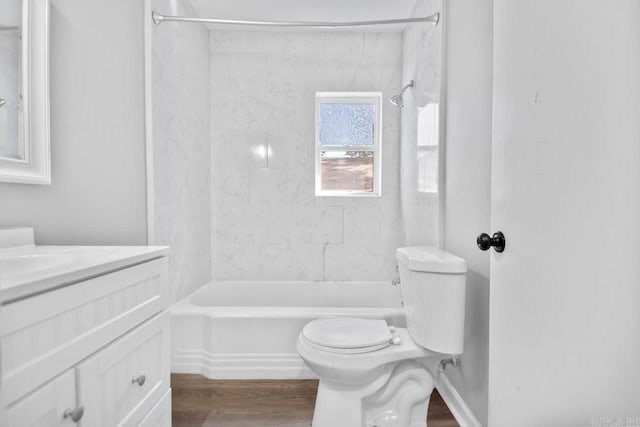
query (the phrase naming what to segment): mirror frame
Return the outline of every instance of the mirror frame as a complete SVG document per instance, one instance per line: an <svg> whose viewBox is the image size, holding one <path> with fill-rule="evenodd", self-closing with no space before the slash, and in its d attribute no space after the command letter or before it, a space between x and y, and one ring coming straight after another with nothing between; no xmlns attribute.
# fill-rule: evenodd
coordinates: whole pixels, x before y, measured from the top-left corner
<svg viewBox="0 0 640 427"><path fill-rule="evenodd" d="M51 184L49 96L49 38L50 0L22 0L22 63L23 99L25 159L12 159L0 157L0 182L6 182L32 184Z"/></svg>

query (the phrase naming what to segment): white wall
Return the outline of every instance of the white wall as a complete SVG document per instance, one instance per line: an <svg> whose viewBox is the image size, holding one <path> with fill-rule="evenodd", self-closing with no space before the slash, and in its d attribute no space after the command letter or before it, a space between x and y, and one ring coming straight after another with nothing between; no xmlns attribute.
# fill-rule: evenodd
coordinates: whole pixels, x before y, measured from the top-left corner
<svg viewBox="0 0 640 427"><path fill-rule="evenodd" d="M36 241L41 244L146 244L146 213L143 68L144 59L142 21L143 1L119 0L53 0L51 10L51 125L52 185L0 184L0 226L29 225L36 227Z"/></svg>
<svg viewBox="0 0 640 427"><path fill-rule="evenodd" d="M164 244L172 246L169 261L171 294L174 301L188 294L210 279L211 265L210 246L210 154L209 131L209 47L208 30L203 25L166 22L152 28L151 100L152 105L153 175L153 244ZM192 16L194 12L185 0L153 0L153 9L166 14Z"/></svg>
<svg viewBox="0 0 640 427"><path fill-rule="evenodd" d="M444 196L445 209L444 228L444 249L466 259L468 264L467 285L467 299L464 352L461 358L462 363L460 369L448 369L446 375L482 425L487 425L489 340L489 254L478 249L475 243L476 236L482 232L493 233L490 229L492 108L492 0L473 2L449 0L445 2L444 25L446 29L446 107L446 186Z"/></svg>
<svg viewBox="0 0 640 427"><path fill-rule="evenodd" d="M212 31L210 41L212 156L212 237L213 277L219 279L328 280L382 280L395 276L395 250L401 240L399 205L399 110L388 102L388 98L399 91L401 83L401 33L297 32L262 32ZM314 96L316 91L383 91L383 105L382 198L314 198Z"/></svg>

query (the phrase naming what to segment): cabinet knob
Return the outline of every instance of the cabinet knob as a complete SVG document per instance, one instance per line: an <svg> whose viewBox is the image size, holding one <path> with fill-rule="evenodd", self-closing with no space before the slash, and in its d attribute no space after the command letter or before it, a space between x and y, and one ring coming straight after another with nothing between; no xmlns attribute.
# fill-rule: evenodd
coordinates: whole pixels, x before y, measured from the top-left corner
<svg viewBox="0 0 640 427"><path fill-rule="evenodd" d="M143 374L132 378L131 384L136 383L140 386L143 386L146 380L146 375Z"/></svg>
<svg viewBox="0 0 640 427"><path fill-rule="evenodd" d="M84 408L81 404L81 406L77 407L74 409L68 409L64 411L63 418L65 419L70 418L73 422L77 423L80 421L84 414Z"/></svg>

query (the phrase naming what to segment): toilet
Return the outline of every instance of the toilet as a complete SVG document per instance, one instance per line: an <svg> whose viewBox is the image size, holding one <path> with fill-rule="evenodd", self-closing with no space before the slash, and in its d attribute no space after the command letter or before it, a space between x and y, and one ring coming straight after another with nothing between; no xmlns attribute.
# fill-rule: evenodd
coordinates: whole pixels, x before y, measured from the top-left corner
<svg viewBox="0 0 640 427"><path fill-rule="evenodd" d="M426 366L431 362L461 354L463 350L466 264L465 260L434 247L404 247L396 251L407 328L396 327L381 319L333 318L313 320L304 327L297 340L298 353L308 366L320 379L313 418L312 427L425 427L428 403L435 381Z"/></svg>

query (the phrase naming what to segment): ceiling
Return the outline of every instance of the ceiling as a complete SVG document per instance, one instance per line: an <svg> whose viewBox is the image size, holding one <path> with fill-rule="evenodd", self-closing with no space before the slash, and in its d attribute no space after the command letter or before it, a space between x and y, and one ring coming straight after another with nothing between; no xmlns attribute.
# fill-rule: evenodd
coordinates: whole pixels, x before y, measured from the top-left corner
<svg viewBox="0 0 640 427"><path fill-rule="evenodd" d="M205 18L233 19L242 20L291 21L318 21L333 22L379 20L405 18L409 17L416 0L189 0L199 16Z"/></svg>

